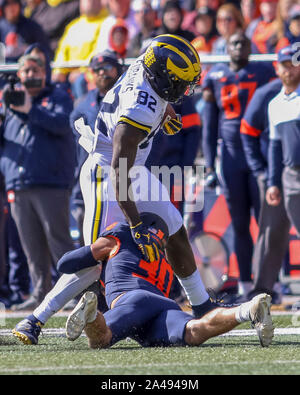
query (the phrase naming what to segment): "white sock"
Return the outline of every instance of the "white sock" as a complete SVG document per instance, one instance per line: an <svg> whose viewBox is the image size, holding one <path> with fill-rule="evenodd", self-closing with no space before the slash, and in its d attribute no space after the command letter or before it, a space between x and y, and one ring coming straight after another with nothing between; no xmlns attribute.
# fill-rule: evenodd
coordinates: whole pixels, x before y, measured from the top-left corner
<svg viewBox="0 0 300 395"><path fill-rule="evenodd" d="M54 287L46 296L40 305L34 310L33 315L39 320L45 324L49 318L62 308L68 302L83 291L93 283L99 279L101 272L101 266L95 266L90 268L84 269L76 273L72 274L65 274L61 276Z"/></svg>
<svg viewBox="0 0 300 395"><path fill-rule="evenodd" d="M235 319L240 323L244 322L249 321L251 320L250 316L250 312L251 302L246 302L237 307L237 309L235 315Z"/></svg>
<svg viewBox="0 0 300 395"><path fill-rule="evenodd" d="M193 274L187 277L183 278L178 278L179 281L185 291L187 297L191 305L199 305L203 303L208 300L209 296L202 281L200 274L198 270L196 270Z"/></svg>
<svg viewBox="0 0 300 395"><path fill-rule="evenodd" d="M85 322L89 323L93 323L91 322L95 321L96 317L97 317L98 311L99 310L95 309L94 314L90 316L90 318Z"/></svg>

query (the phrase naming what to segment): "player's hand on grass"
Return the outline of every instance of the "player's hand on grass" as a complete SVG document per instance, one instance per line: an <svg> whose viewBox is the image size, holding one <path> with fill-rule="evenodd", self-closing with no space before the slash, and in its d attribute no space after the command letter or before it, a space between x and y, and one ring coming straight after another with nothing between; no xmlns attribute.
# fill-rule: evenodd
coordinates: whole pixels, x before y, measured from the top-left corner
<svg viewBox="0 0 300 395"><path fill-rule="evenodd" d="M159 250L161 246L159 239L151 232L147 228L142 222L141 222L136 225L130 227L132 236L134 241L135 242L145 258L145 260L149 262L153 262L159 259Z"/></svg>

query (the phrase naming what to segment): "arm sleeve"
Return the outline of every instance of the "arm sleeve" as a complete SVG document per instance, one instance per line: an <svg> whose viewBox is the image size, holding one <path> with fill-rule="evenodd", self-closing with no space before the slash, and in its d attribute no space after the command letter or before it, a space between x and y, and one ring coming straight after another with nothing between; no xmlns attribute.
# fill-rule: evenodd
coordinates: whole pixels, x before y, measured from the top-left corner
<svg viewBox="0 0 300 395"><path fill-rule="evenodd" d="M65 94L53 94L49 100L49 105L44 105L42 100L41 102L34 104L28 115L29 121L41 127L41 129L47 130L49 133L57 135L63 135L70 132L69 116L73 108L72 98Z"/></svg>
<svg viewBox="0 0 300 395"><path fill-rule="evenodd" d="M270 135L269 133L270 141L268 152L268 160L269 164L268 169L268 186L277 186L281 189L281 178L283 167L283 160L282 145L280 135L276 127L273 122L272 113L272 107L270 104L268 108L269 127Z"/></svg>
<svg viewBox="0 0 300 395"><path fill-rule="evenodd" d="M253 97L251 101L241 122L241 126L240 130L241 134L241 139L247 163L254 175L256 176L260 173L265 171L267 165L261 151L260 140L260 136L265 127L267 126L263 124L262 116L263 117L262 111L261 104L259 101L253 100L256 97Z"/></svg>
<svg viewBox="0 0 300 395"><path fill-rule="evenodd" d="M280 188L281 188L282 183L281 182L281 177L283 168L282 153L282 148L281 141L279 140L271 140L270 143L268 153L268 159L269 163L268 172L268 186L276 186Z"/></svg>
<svg viewBox="0 0 300 395"><path fill-rule="evenodd" d="M182 115L183 129L180 133L184 133L184 142L182 162L182 166L190 166L194 164L198 149L201 138L201 123L200 118L197 112L194 104L192 100L188 99L182 106Z"/></svg>
<svg viewBox="0 0 300 395"><path fill-rule="evenodd" d="M208 167L214 168L215 164L215 160L217 152L218 129L218 125L219 111L216 102L211 102L205 101L202 120L203 124L202 135L203 142L202 143L202 147L206 165Z"/></svg>

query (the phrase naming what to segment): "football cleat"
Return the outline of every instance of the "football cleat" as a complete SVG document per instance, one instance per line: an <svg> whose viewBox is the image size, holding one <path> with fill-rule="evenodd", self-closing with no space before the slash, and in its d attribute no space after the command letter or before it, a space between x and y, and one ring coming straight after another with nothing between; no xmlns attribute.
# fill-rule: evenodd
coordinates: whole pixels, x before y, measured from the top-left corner
<svg viewBox="0 0 300 395"><path fill-rule="evenodd" d="M42 329L43 325L40 321L36 320L33 320L29 318L25 318L17 324L15 328L12 331L13 335L17 337L20 341L27 345L34 345L38 344L38 338L41 332L41 327Z"/></svg>
<svg viewBox="0 0 300 395"><path fill-rule="evenodd" d="M69 316L66 323L66 335L69 341L73 341L77 339L81 334L87 323L94 321L96 317L97 311L98 300L96 294L92 292L86 292L79 301L78 303Z"/></svg>
<svg viewBox="0 0 300 395"><path fill-rule="evenodd" d="M271 296L267 294L259 294L253 298L250 302L251 306L250 307L250 314L251 324L253 328L255 328L259 338L262 347L267 347L271 344L274 333L274 328L270 312L271 304Z"/></svg>

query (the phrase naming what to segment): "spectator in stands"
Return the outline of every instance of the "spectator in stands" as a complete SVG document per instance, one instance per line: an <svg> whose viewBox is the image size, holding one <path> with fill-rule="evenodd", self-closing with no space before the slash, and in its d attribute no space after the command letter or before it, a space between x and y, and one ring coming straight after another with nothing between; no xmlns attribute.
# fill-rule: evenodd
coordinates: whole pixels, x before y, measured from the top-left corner
<svg viewBox="0 0 300 395"><path fill-rule="evenodd" d="M55 62L60 63L68 61L80 62L81 61L89 61L92 56L96 53L96 47L99 36L102 23L108 14L107 9L103 7L102 0L80 0L80 17L79 17L68 24L60 41L55 56ZM87 91L86 82L84 76L85 69L79 68L74 69L66 68L57 68L53 70L52 76L53 82L69 82L71 86L75 98L79 97Z"/></svg>
<svg viewBox="0 0 300 395"><path fill-rule="evenodd" d="M245 22L245 26L247 26L255 19L259 17L259 12L258 1L260 0L241 0L240 5L242 14Z"/></svg>
<svg viewBox="0 0 300 395"><path fill-rule="evenodd" d="M32 20L27 19L22 12L22 5L21 0L2 0L1 7L3 16L0 20L0 42L4 43L6 47L6 62L12 63L17 61L24 53L29 44L39 42L47 52L51 58L53 54L50 48L49 41L45 33L39 24Z"/></svg>
<svg viewBox="0 0 300 395"><path fill-rule="evenodd" d="M268 108L268 104L279 92L282 88L282 81L278 78L256 90L247 108L241 123L241 137L246 158L249 167L256 178L259 188L261 205L258 225L259 231L254 249L253 258L253 288L248 295L248 299L264 290L272 296L273 305L281 302L281 288L278 282L280 269L281 269L288 247L290 224L282 200L279 205L274 207L267 204L266 197L268 166L269 129Z"/></svg>
<svg viewBox="0 0 300 395"><path fill-rule="evenodd" d="M261 16L249 24L246 31L247 35L251 40L252 44L251 49L252 53L274 53L277 41L277 28L276 17L277 7L278 3L277 0L261 0L259 6Z"/></svg>
<svg viewBox="0 0 300 395"><path fill-rule="evenodd" d="M214 43L212 49L212 53L218 55L227 53L227 44L229 37L239 30L244 30L244 20L240 10L233 4L228 3L223 5L218 9L217 14L217 18L216 22L217 30L220 36Z"/></svg>
<svg viewBox="0 0 300 395"><path fill-rule="evenodd" d="M148 46L152 38L158 35L157 30L157 13L152 7L150 0L135 0L132 5L133 9L135 13L135 18L137 23L139 27L139 31L132 39L129 44L127 52L127 56L130 58L135 58L139 56Z"/></svg>
<svg viewBox="0 0 300 395"><path fill-rule="evenodd" d="M109 36L109 48L117 54L119 58L123 59L126 58L129 39L129 33L127 25L123 19L119 18L117 18L115 23L111 28L111 30Z"/></svg>
<svg viewBox="0 0 300 395"><path fill-rule="evenodd" d="M196 0L196 8L204 7L208 7L216 11L217 11L220 6L222 5L223 1L224 0Z"/></svg>
<svg viewBox="0 0 300 395"><path fill-rule="evenodd" d="M216 29L215 18L216 14L213 10L206 7L203 7L199 9L194 22L196 37L192 42L194 46L199 54L204 53L206 54L211 53L214 42L217 40L218 36Z"/></svg>
<svg viewBox="0 0 300 395"><path fill-rule="evenodd" d="M294 5L290 10L286 23L283 24L283 29L278 31L278 41L276 47L276 52L285 47L296 43L300 42L300 4L298 5Z"/></svg>
<svg viewBox="0 0 300 395"><path fill-rule="evenodd" d="M284 31L285 26L288 22L290 15L291 10L294 6L298 4L299 6L299 0L278 0L278 3L276 13L276 22L278 31Z"/></svg>
<svg viewBox="0 0 300 395"><path fill-rule="evenodd" d="M103 97L114 84L122 73L123 69L116 56L113 52L106 51L92 57L89 65L92 76L92 81L95 85L95 88L90 90L87 94L79 100L70 117L70 123L76 137L78 136L78 132L75 130L74 125L75 120L81 117L85 118L85 123L90 125L93 130ZM82 230L84 212L84 204L79 181L79 177L82 164L84 163L88 156L87 151L83 149L81 145L77 144L77 165L75 175L76 182L72 192L72 213L77 223L80 234L80 244L84 246Z"/></svg>
<svg viewBox="0 0 300 395"><path fill-rule="evenodd" d="M52 48L53 53L57 50L58 43L64 32L65 27L73 20L79 17L79 0L67 0L55 5L50 5L50 1L44 0L26 0L26 6L24 11L24 15L42 26L50 42L51 50Z"/></svg>
<svg viewBox="0 0 300 395"><path fill-rule="evenodd" d="M181 26L183 19L183 11L178 1L168 1L162 10L162 25L158 30L158 34L175 34L181 36L190 41L192 41L195 37L194 33L188 30L182 30Z"/></svg>
<svg viewBox="0 0 300 395"><path fill-rule="evenodd" d="M194 9L188 12L185 12L182 24L182 29L184 30L188 29L190 30L197 36L198 33L195 30L195 28L193 22L194 21L199 9L204 7L212 10L216 13L222 2L222 0L195 0Z"/></svg>
<svg viewBox="0 0 300 395"><path fill-rule="evenodd" d="M47 72L45 64L40 57L26 54L19 61L18 76L20 80L20 89L24 91L24 104L13 105L4 93L6 104L6 109L2 126L0 131L3 143L3 151L0 163L1 170L5 178L6 190L10 192L11 213L16 223L20 238L28 263L33 289L31 296L25 302L15 306L15 310L34 309L52 287L51 270L52 262L57 262L59 258L73 246L69 231L70 191L74 181L74 173L76 157L75 150L75 140L69 124L69 117L73 107L72 99L64 90L54 85L46 85Z"/></svg>
<svg viewBox="0 0 300 395"><path fill-rule="evenodd" d="M136 22L134 12L131 6L131 0L108 0L109 16L106 17L102 25L96 48L96 53L102 52L106 50L113 50L110 44L110 37L113 26L115 26L117 19L121 19L126 24L128 31L130 40L136 35L139 30L139 28Z"/></svg>

